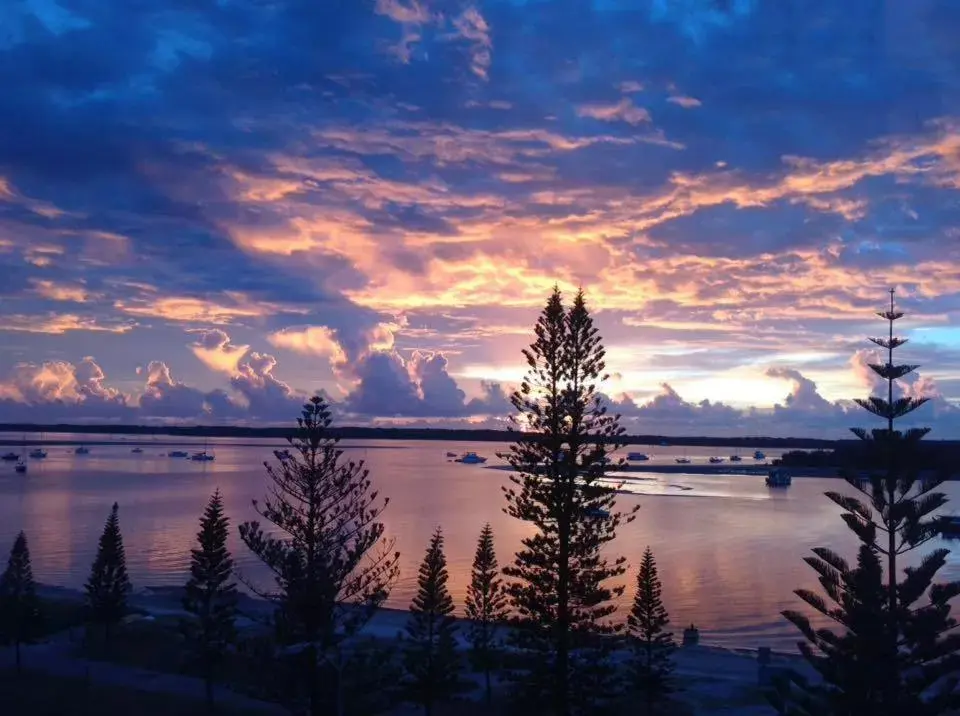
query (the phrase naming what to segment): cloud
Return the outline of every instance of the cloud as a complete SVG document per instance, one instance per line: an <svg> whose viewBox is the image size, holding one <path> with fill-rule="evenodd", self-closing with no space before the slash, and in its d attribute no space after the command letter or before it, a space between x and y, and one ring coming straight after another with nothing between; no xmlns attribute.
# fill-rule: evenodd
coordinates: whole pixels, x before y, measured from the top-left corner
<svg viewBox="0 0 960 716"><path fill-rule="evenodd" d="M232 375L237 372L239 362L249 350L249 346L244 345L238 346L231 344L230 338L222 329L188 329L188 333L197 335L197 340L188 346L196 357L212 370Z"/></svg>
<svg viewBox="0 0 960 716"><path fill-rule="evenodd" d="M606 122L622 121L632 125L638 125L650 122L651 118L649 112L644 108L635 106L628 98L623 98L614 104L588 104L577 107L577 114L582 117L587 117Z"/></svg>
<svg viewBox="0 0 960 716"><path fill-rule="evenodd" d="M488 72L491 62L491 55L492 43L489 26L483 16L476 7L471 6L465 9L460 15L453 19L453 24L460 36L471 43L471 59L470 68L472 73L482 80L488 80Z"/></svg>

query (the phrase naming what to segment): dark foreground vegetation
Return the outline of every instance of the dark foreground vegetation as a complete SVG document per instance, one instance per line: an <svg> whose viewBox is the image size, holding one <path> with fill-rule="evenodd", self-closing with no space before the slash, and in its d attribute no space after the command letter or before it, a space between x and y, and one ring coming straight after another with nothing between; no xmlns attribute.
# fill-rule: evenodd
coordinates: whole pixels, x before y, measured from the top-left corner
<svg viewBox="0 0 960 716"><path fill-rule="evenodd" d="M222 685L283 707L291 714L346 716L384 713L541 715L689 714L682 693L694 686L676 678L674 637L653 550L648 547L641 565L628 565L616 550L617 529L639 515L616 510L617 489L603 480L610 454L625 443L618 416L608 412L599 388L606 378L604 349L581 292L568 307L555 290L535 326L535 341L523 352L528 374L511 399L520 423L539 435L535 441L513 433L510 486L504 489L505 512L523 524L521 546L507 565L496 564L493 530L480 525L464 621L454 619L441 523L425 546L416 594L406 615L386 612L382 607L398 576L398 557L382 517L390 500L377 492L363 462L351 460L339 446L328 407L319 396L308 401L289 439L290 452L267 464L267 497L251 506L259 519L239 524L241 541L275 577L268 584L245 584L261 598L259 611L243 609L226 540L232 524L216 491L202 514L180 616L132 620L118 504L109 513L86 587L85 636L71 649L84 659L186 674L204 682L205 711L222 713ZM927 429L896 430L895 420L923 406L924 400L898 396L895 382L915 368L893 364L893 351L905 341L893 336L893 323L900 318L890 298L889 338L872 339L888 351L887 363L870 366L888 385L887 395L857 402L884 422L882 429L853 431L862 445L839 472L863 497L827 492L861 545L853 565L827 547L817 547L806 561L818 573L823 592L796 591L808 610L783 613L798 628L799 649L814 677L790 669L768 680L770 707L790 716L939 716L960 709L960 634L949 603L960 594L960 583L935 581L948 551L931 549L916 568L903 569L902 556L938 536L946 497L936 489L949 474L944 465L932 471L921 441ZM27 537L20 533L0 582L0 636L17 650L48 633L48 608L34 588ZM151 714L158 702L142 707L99 701L98 709ZM615 600L630 588L634 598L629 614L618 616ZM811 611L835 623L835 630L812 628ZM71 683L43 688L43 698L82 687ZM24 684L37 677L17 658ZM93 697L59 698L83 708ZM191 709L170 704L164 713L189 713ZM683 640L697 636L692 624Z"/></svg>

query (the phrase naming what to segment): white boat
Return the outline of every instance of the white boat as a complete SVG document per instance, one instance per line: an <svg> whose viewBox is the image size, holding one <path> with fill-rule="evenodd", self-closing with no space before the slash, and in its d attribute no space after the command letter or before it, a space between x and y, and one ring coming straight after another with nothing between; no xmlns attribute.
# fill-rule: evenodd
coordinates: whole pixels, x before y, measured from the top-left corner
<svg viewBox="0 0 960 716"><path fill-rule="evenodd" d="M792 479L789 473L785 470L781 468L776 468L778 469L771 470L765 480L767 486L772 487L787 487L791 485Z"/></svg>
<svg viewBox="0 0 960 716"><path fill-rule="evenodd" d="M715 456L713 456L709 458L709 463L714 464L719 464L724 462L724 458Z"/></svg>
<svg viewBox="0 0 960 716"><path fill-rule="evenodd" d="M215 456L208 453L204 449L204 451L197 452L190 455L190 460L203 462L206 461L211 461L215 460Z"/></svg>
<svg viewBox="0 0 960 716"><path fill-rule="evenodd" d="M27 473L27 465L22 459L18 459L18 461L15 466L15 471L18 473Z"/></svg>
<svg viewBox="0 0 960 716"><path fill-rule="evenodd" d="M84 446L80 445L82 446L77 447L74 452L78 455L85 455L90 453L89 449Z"/></svg>
<svg viewBox="0 0 960 716"><path fill-rule="evenodd" d="M678 457L674 459L677 464L690 464L691 462L690 458L684 457Z"/></svg>
<svg viewBox="0 0 960 716"><path fill-rule="evenodd" d="M39 459L43 459L47 457L47 452L41 448L36 448L30 452L29 455L30 458Z"/></svg>
<svg viewBox="0 0 960 716"><path fill-rule="evenodd" d="M19 455L14 452L7 452L0 456L0 460L7 461L15 461L19 460Z"/></svg>
<svg viewBox="0 0 960 716"><path fill-rule="evenodd" d="M479 455L474 452L466 452L454 461L465 464L482 464L486 462L487 458Z"/></svg>
<svg viewBox="0 0 960 716"><path fill-rule="evenodd" d="M185 451L177 450L167 452L167 456L173 458L184 458L189 457L189 453Z"/></svg>
<svg viewBox="0 0 960 716"><path fill-rule="evenodd" d="M759 450L756 450L753 454L753 458L756 460L765 460L766 458L766 454Z"/></svg>
<svg viewBox="0 0 960 716"><path fill-rule="evenodd" d="M650 459L649 455L639 452L629 452L627 456L628 461L638 462L649 461Z"/></svg>

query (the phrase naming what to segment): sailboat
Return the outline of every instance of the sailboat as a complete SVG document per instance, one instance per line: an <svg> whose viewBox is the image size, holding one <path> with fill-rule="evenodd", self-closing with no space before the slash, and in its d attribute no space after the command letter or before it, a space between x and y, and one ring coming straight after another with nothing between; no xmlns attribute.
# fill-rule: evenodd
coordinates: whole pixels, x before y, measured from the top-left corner
<svg viewBox="0 0 960 716"><path fill-rule="evenodd" d="M195 461L200 461L202 462L215 460L215 455L207 453L207 444L205 440L204 450L202 451L196 452L190 455L190 460Z"/></svg>

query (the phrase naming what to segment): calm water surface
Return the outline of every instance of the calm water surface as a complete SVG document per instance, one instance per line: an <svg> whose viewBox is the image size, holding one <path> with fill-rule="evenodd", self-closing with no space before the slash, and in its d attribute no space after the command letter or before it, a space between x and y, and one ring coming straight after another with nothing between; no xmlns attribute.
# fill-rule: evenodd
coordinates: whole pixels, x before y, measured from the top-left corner
<svg viewBox="0 0 960 716"><path fill-rule="evenodd" d="M824 545L850 556L856 543L839 518L839 510L821 493L846 488L841 481L798 477L788 490L769 490L759 475L675 475L635 474L619 499L622 507L642 506L636 521L622 529L613 547L635 567L647 544L655 551L664 585L664 597L676 628L694 621L701 629L704 641L731 646L793 648L796 633L778 614L782 609L802 606L791 590L818 585L802 559L811 547ZM30 460L28 475L17 475L10 463L0 463L0 548L5 553L19 529L27 531L37 580L77 588L85 581L110 504L118 501L130 572L135 587L183 584L199 516L211 492L219 486L233 524L231 549L243 574L269 587L267 573L238 540L236 524L255 517L250 500L264 496L267 483L262 463L280 443L220 440L208 446L216 455L216 462L200 463L166 457L169 446L143 443L144 454L132 454L130 446L91 446L89 456L74 455L73 447L50 446L47 460ZM501 487L509 481L507 472L449 462L444 453L474 450L490 458L488 466L502 462L493 454L507 446L496 444L380 441L344 444L350 454L367 461L375 486L392 501L384 514L387 531L401 553L401 578L391 596L390 606L406 607L414 591L417 569L430 535L438 524L444 528L453 596L462 604L478 532L486 520L494 527L501 564L509 560L528 527L504 515ZM654 462L672 463L680 448L632 446L654 455ZM700 464L711 454L730 455L733 449L690 448L687 456ZM953 553L942 578L960 579L960 555ZM960 501L960 482L945 486L954 506Z"/></svg>

